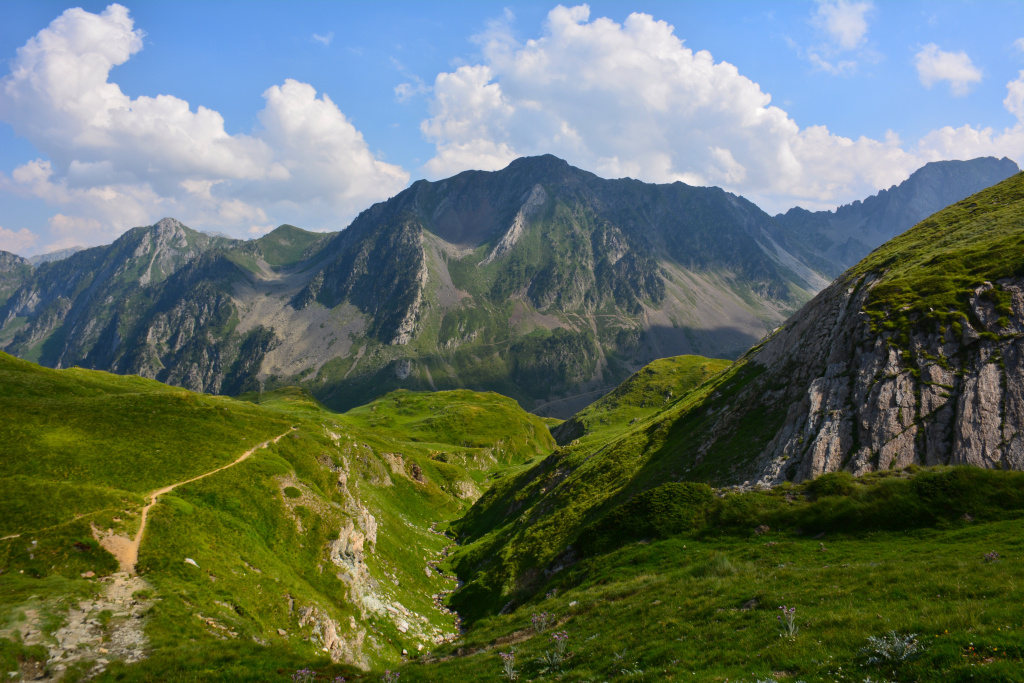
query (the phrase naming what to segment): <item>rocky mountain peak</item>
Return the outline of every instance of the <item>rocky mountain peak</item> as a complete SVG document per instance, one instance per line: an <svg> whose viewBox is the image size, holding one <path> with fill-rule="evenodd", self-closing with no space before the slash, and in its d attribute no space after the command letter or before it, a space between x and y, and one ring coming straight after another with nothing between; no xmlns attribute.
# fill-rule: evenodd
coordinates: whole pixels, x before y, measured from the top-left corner
<svg viewBox="0 0 1024 683"><path fill-rule="evenodd" d="M856 263L873 249L941 209L1008 178L1019 171L1016 163L1007 158L984 157L966 161L954 160L931 162L916 171L907 180L863 200L859 200L830 211L811 212L798 207L774 217L801 256L809 263L815 263L820 270L834 276Z"/></svg>
<svg viewBox="0 0 1024 683"><path fill-rule="evenodd" d="M571 165L566 161L556 156L549 154L536 156L520 157L514 160L504 169L496 172L509 175L528 174L534 177L563 177L578 174L593 175Z"/></svg>
<svg viewBox="0 0 1024 683"><path fill-rule="evenodd" d="M33 256L27 259L32 266L37 266L43 263L53 262L62 260L86 248L79 245L46 253Z"/></svg>
<svg viewBox="0 0 1024 683"><path fill-rule="evenodd" d="M165 233L172 232L176 232L185 228L185 226L178 220L172 217L164 217L152 226L156 232Z"/></svg>
<svg viewBox="0 0 1024 683"><path fill-rule="evenodd" d="M11 272L29 264L27 260L15 254L0 250L0 272Z"/></svg>

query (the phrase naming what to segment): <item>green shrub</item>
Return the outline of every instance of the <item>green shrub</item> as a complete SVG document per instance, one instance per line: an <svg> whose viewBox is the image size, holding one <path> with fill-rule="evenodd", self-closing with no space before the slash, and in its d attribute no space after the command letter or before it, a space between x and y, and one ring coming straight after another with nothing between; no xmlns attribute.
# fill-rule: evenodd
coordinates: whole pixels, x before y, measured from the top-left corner
<svg viewBox="0 0 1024 683"><path fill-rule="evenodd" d="M283 494L289 498L297 499L302 496L301 490L297 488L292 486L288 486L283 489Z"/></svg>
<svg viewBox="0 0 1024 683"><path fill-rule="evenodd" d="M778 496L761 491L752 491L729 495L717 502L711 526L749 534L755 527L766 524L773 528L778 525L775 520L781 511L784 504L783 500Z"/></svg>
<svg viewBox="0 0 1024 683"><path fill-rule="evenodd" d="M613 509L609 513L586 528L579 537L577 548L585 554L605 551L635 540L666 537L695 530L703 524L708 511L715 501L712 491L706 484L688 482L684 483L669 483L636 495Z"/></svg>
<svg viewBox="0 0 1024 683"><path fill-rule="evenodd" d="M844 471L823 474L806 485L806 491L816 498L820 498L824 496L850 496L855 490L856 486L854 478L851 473Z"/></svg>

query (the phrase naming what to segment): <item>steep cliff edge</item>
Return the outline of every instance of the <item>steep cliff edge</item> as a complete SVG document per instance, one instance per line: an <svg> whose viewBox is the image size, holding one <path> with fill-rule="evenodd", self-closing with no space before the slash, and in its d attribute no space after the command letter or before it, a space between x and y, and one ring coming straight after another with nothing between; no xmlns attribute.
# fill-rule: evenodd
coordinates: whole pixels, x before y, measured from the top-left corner
<svg viewBox="0 0 1024 683"><path fill-rule="evenodd" d="M756 376L733 400L716 425L700 437L694 464L715 458L716 444L757 415L772 434L769 442L747 463L719 477L725 481L768 484L811 478L843 468L855 474L910 465L967 464L991 468L1024 469L1024 200L1024 173L945 209L872 253L808 304L743 361Z"/></svg>

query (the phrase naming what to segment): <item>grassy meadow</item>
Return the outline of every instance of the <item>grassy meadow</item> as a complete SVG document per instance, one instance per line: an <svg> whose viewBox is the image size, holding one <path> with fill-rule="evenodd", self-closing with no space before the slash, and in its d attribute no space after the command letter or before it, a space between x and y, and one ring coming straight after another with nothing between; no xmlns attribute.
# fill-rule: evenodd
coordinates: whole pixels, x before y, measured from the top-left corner
<svg viewBox="0 0 1024 683"><path fill-rule="evenodd" d="M239 400L199 395L146 380L78 369L52 370L0 354L0 406L5 412L0 450L0 521L0 669L16 672L25 660L46 661L45 649L23 644L15 626L32 613L40 614L43 631L53 634L77 600L98 598L105 587L97 578L117 571L117 561L96 542L91 527L133 536L147 492L227 465L252 446L282 434L286 435L237 465L164 494L151 512L137 567L153 590L146 625L149 657L133 665L113 663L99 680L268 680L310 665L347 675L361 668L399 663L402 650L416 652L458 632L453 616L438 608L431 596L455 588L454 581L430 569L451 541L430 527L463 514L492 474L549 452L554 443L544 423L497 394L394 394L349 416L328 412L301 390L285 389ZM325 651L329 624L345 642L366 644L342 653L350 665L332 664ZM501 418L488 436L466 430L477 412ZM71 669L65 681L85 674Z"/></svg>
<svg viewBox="0 0 1024 683"><path fill-rule="evenodd" d="M1024 474L953 468L888 472L859 480L832 474L805 485L783 487L770 492L703 492L711 495L651 496L599 530L609 544L541 582L512 614L479 618L462 641L434 651L429 664L410 665L402 673L411 681L503 680L503 657L514 651L518 680L609 681L864 681L937 682L1024 681ZM793 609L794 632L787 632L781 608ZM884 647L901 641L915 652L895 652ZM567 644L559 662L557 633ZM884 639L873 648L869 637Z"/></svg>

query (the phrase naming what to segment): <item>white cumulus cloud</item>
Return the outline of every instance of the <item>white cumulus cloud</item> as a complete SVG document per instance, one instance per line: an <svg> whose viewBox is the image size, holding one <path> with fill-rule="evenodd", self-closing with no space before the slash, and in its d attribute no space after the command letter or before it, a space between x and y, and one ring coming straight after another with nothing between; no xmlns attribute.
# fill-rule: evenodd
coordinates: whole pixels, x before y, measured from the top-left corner
<svg viewBox="0 0 1024 683"><path fill-rule="evenodd" d="M1007 83L1008 96L1003 101L1004 106L1008 111L1016 116L1019 122L1024 123L1024 69L1018 73L1018 78Z"/></svg>
<svg viewBox="0 0 1024 683"><path fill-rule="evenodd" d="M0 225L0 250L18 254L22 254L34 248L38 240L37 235L26 228L23 228L17 231L6 229Z"/></svg>
<svg viewBox="0 0 1024 683"><path fill-rule="evenodd" d="M849 2L845 0L819 0L814 20L815 25L824 30L839 47L845 50L850 50L860 47L865 43L868 30L867 14L875 8L871 2Z"/></svg>
<svg viewBox="0 0 1024 683"><path fill-rule="evenodd" d="M324 35L315 33L311 36L313 40L322 44L326 46L330 45L334 38L334 33L335 32L331 31Z"/></svg>
<svg viewBox="0 0 1024 683"><path fill-rule="evenodd" d="M801 127L756 84L728 62L716 61L709 52L690 50L668 24L645 14L632 14L621 24L606 18L591 19L588 6L553 8L539 37L519 43L496 23L481 37L482 63L465 65L435 78L428 117L420 126L424 137L435 145L435 154L423 167L429 177L438 178L473 168L496 170L518 156L552 153L606 177L630 176L650 182L682 181L694 185L718 185L751 199L770 212L793 207L828 208L864 197L901 181L928 161L992 155L1024 160L1024 123L1004 130L946 127L906 144L891 132L880 140L864 137L854 139L834 134L825 126ZM837 41L860 46L866 31L854 19L836 20ZM1009 83L1006 109L1021 112L1024 80ZM828 4L843 16L863 17L870 8Z"/></svg>
<svg viewBox="0 0 1024 683"><path fill-rule="evenodd" d="M964 52L948 52L941 50L935 43L930 43L922 48L915 56L914 61L920 81L926 88L931 88L936 82L947 81L950 85L951 91L956 96L962 96L968 93L972 85L982 80L982 73L972 62L969 56Z"/></svg>
<svg viewBox="0 0 1024 683"><path fill-rule="evenodd" d="M313 87L291 79L264 92L265 108L257 114L262 127L249 135L227 133L220 113L170 95L131 98L109 79L110 71L143 48L143 37L124 6L113 4L100 14L70 8L18 50L9 74L0 81L0 116L47 157L24 163L7 178L0 176L0 189L41 198L59 207L62 218L50 224L54 237L77 243L103 241L135 225L144 225L169 214L196 225L240 231L267 227L272 221L305 223L309 227L339 228L369 203L390 196L408 184L407 172L375 158L361 135L325 93L318 97Z"/></svg>
<svg viewBox="0 0 1024 683"><path fill-rule="evenodd" d="M727 62L716 62L709 52L689 50L670 25L645 14L631 14L622 25L604 17L591 20L588 6L558 7L549 13L542 36L521 44L492 30L482 47L486 63L464 66L435 78L429 118L420 126L425 137L436 145L436 154L424 167L430 176L439 177L470 168L498 169L517 156L550 152L607 177L633 176L648 181L719 185L744 194L772 209L783 209L796 204L823 206L859 197L903 179L918 166L919 158L901 149L897 140L848 139L819 126L801 129L760 87Z"/></svg>

